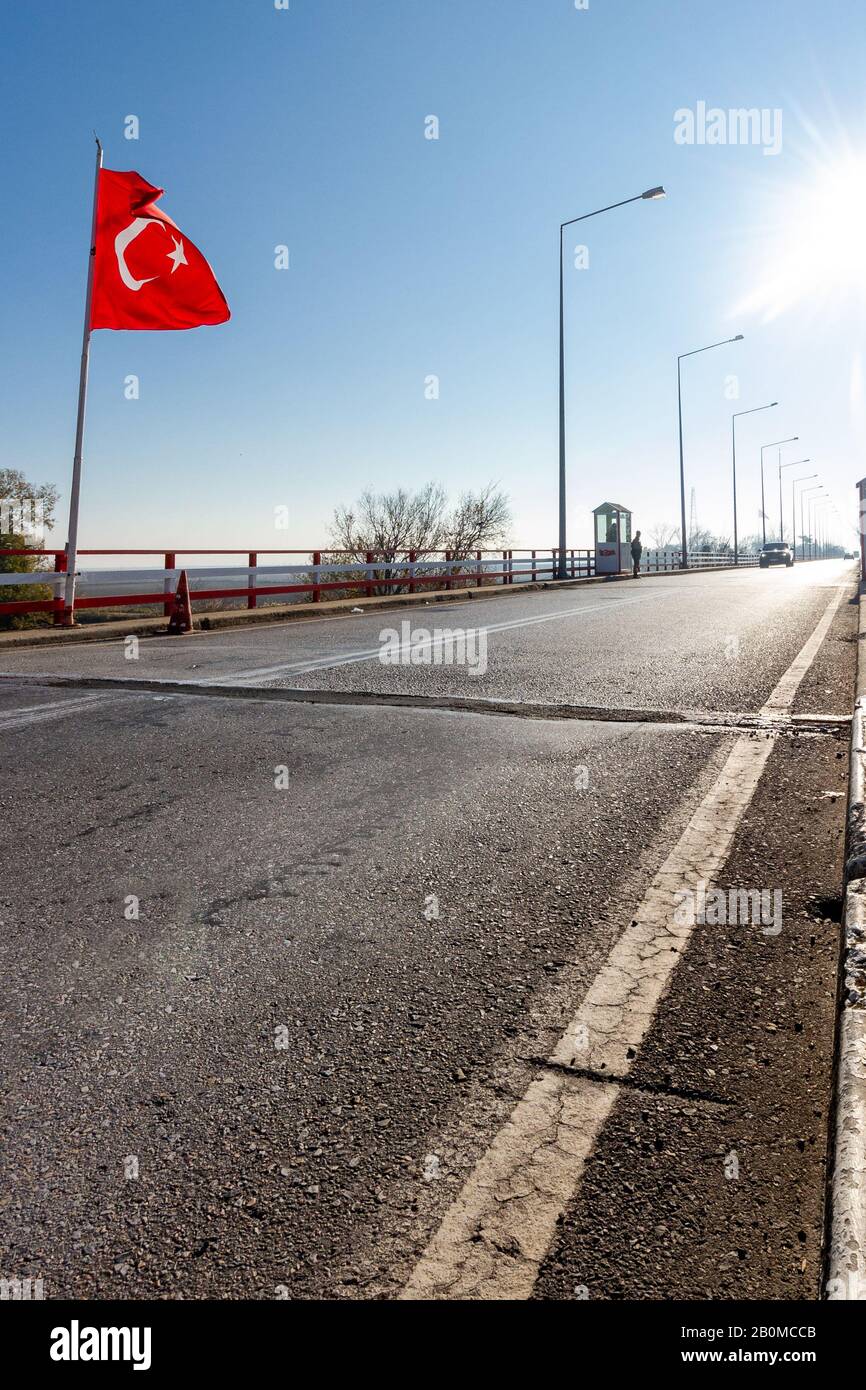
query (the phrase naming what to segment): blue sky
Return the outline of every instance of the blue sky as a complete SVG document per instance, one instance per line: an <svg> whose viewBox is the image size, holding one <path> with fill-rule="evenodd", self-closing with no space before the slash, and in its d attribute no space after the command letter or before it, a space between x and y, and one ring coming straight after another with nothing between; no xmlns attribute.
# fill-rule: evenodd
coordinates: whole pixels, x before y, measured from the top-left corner
<svg viewBox="0 0 866 1390"><path fill-rule="evenodd" d="M855 480L866 472L862 363L864 278L856 268L866 184L838 171L866 158L866 35L861 0L726 0L591 0L584 12L568 0L299 0L282 12L269 0L92 0L80 5L52 1L5 9L3 116L7 205L2 353L3 463L61 487L63 517L71 465L96 128L111 168L134 169L166 190L162 205L210 259L234 313L230 325L184 333L96 333L93 338L80 539L82 546L306 547L324 543L332 510L364 490L440 481L452 493L498 479L513 499L515 545L555 544L557 467L557 247L559 222L663 182L667 200L637 203L586 223L566 243L589 245L589 269L567 271L570 544L589 544L589 510L607 497L632 505L642 529L678 518L676 354L743 331L747 340L684 363L687 484L696 488L700 522L730 532L730 413L778 399L781 406L739 424L741 533L758 529L758 447L794 433L815 469L853 524ZM759 145L677 145L673 112L698 104L783 110L783 152L766 156ZM851 201L824 200L847 216L855 246L822 223L807 237L825 181L831 192L857 184ZM759 291L781 265L785 279L762 304ZM274 270L274 246L289 245L291 269ZM289 507L289 531L274 530L274 508ZM140 399L124 399L124 378L140 377ZM439 117L440 140L424 139L426 116ZM124 118L139 117L140 139L124 139ZM440 399L425 400L425 378L440 377Z"/></svg>

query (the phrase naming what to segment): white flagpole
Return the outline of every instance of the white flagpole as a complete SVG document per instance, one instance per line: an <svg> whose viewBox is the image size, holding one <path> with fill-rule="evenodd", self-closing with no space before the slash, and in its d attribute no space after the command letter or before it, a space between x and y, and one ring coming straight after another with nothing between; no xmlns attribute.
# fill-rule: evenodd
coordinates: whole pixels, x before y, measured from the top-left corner
<svg viewBox="0 0 866 1390"><path fill-rule="evenodd" d="M68 534L66 553L67 576L65 586L64 625L70 627L74 625L74 600L77 557L80 488L86 401L88 379L91 331L91 315L96 245L97 213L100 170L103 162L103 151L99 139L95 136L97 149L93 203L92 224L80 373L75 449L70 499Z"/></svg>

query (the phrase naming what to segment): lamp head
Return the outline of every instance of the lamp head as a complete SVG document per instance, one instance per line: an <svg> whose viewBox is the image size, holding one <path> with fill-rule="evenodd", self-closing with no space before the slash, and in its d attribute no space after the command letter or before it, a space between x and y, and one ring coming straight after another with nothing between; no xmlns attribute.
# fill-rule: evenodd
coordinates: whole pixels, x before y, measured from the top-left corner
<svg viewBox="0 0 866 1390"><path fill-rule="evenodd" d="M641 193L641 198L645 200L654 200L666 197L666 191L661 185Z"/></svg>

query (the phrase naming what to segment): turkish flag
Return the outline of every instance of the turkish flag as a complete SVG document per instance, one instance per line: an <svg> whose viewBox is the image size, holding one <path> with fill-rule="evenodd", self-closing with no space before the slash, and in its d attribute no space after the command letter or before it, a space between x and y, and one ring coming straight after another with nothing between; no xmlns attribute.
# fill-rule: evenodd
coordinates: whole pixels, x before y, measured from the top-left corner
<svg viewBox="0 0 866 1390"><path fill-rule="evenodd" d="M137 173L100 169L99 176L91 329L176 330L223 323L230 318L229 308L207 260L156 203L164 191L151 185Z"/></svg>

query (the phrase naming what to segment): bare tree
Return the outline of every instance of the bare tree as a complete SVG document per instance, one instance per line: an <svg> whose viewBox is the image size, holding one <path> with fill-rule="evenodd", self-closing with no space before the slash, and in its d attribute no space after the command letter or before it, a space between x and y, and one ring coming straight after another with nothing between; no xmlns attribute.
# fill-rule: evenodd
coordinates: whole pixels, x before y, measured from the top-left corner
<svg viewBox="0 0 866 1390"><path fill-rule="evenodd" d="M711 531L705 528L699 528L693 534L690 541L690 551L699 554L708 554L713 553L718 549L717 538Z"/></svg>
<svg viewBox="0 0 866 1390"><path fill-rule="evenodd" d="M420 554L442 548L444 542L447 499L441 486L429 483L414 494L402 488L395 492L379 494L365 491L353 508L337 507L330 530L335 549L347 555L358 556L371 551L379 558L393 561L402 552L413 550Z"/></svg>
<svg viewBox="0 0 866 1390"><path fill-rule="evenodd" d="M445 524L446 544L454 559L465 559L478 550L502 543L506 537L512 522L512 516L508 497L492 482L477 493L467 491L461 494L457 504Z"/></svg>
<svg viewBox="0 0 866 1390"><path fill-rule="evenodd" d="M652 549L663 550L672 545L679 543L679 527L671 523L662 522L654 524L649 533Z"/></svg>
<svg viewBox="0 0 866 1390"><path fill-rule="evenodd" d="M367 490L353 507L337 507L330 529L334 559L361 562L370 552L383 564L375 577L381 581L393 578L390 565L410 551L420 560L438 551L450 550L453 558L463 559L502 540L511 521L509 500L493 482L477 492L465 491L449 513L447 497L439 484L429 483L415 493L400 488L396 492L377 494ZM381 586L384 592L400 592L403 587L391 584Z"/></svg>

